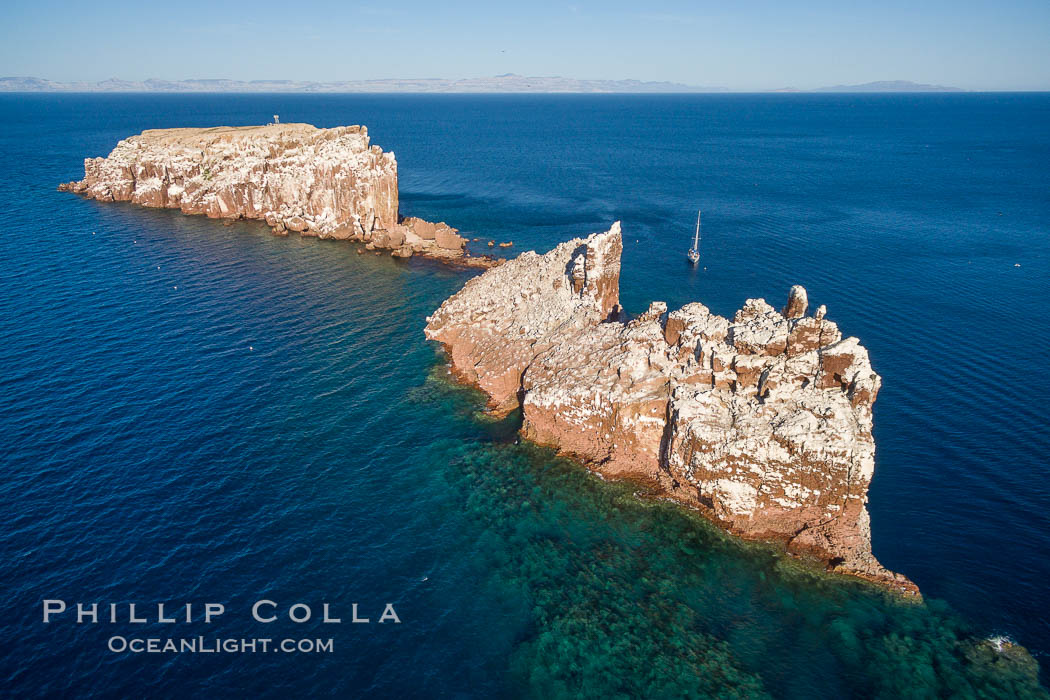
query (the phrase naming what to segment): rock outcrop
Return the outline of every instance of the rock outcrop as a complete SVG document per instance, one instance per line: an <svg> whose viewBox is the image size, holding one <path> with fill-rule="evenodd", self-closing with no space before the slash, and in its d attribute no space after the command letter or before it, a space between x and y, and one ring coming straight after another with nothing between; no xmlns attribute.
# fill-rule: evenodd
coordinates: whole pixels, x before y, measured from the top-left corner
<svg viewBox="0 0 1050 700"><path fill-rule="evenodd" d="M356 240L403 257L418 254L449 259L464 259L466 240L452 227L399 216L397 164L394 155L370 144L367 129L361 125L322 129L307 124L273 124L268 126L164 129L147 131L119 142L107 158L85 158L85 179L66 183L58 188L101 201L128 201L145 206L180 209L184 213L220 218L264 220L278 236L293 232L327 238Z"/></svg>
<svg viewBox="0 0 1050 700"><path fill-rule="evenodd" d="M695 508L730 531L747 538L784 542L789 551L823 562L830 569L890 585L909 595L919 591L907 578L885 570L872 555L866 493L875 468L871 408L881 384L857 338L844 338L823 307L807 317L808 299L803 287L793 287L782 313L760 299L749 299L731 320L712 313L701 303L691 303L669 313L664 302L653 302L641 316L627 320L618 304L621 234L618 222L608 232L566 242L544 255L529 252L468 282L427 320L426 336L445 345L455 374L486 391L496 412L522 407L524 437L585 461L603 475L645 481L658 493Z"/></svg>

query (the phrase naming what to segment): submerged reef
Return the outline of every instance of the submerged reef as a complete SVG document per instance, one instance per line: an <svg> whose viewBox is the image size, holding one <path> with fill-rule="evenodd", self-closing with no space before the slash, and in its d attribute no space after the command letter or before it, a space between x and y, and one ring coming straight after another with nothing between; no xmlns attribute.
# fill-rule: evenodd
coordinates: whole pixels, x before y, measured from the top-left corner
<svg viewBox="0 0 1050 700"><path fill-rule="evenodd" d="M653 302L644 314L629 320L618 303L622 237L618 221L609 231L567 241L543 256L530 251L471 280L427 319L426 336L445 345L456 376L485 390L495 413L521 408L523 437L583 461L602 475L644 482L660 495L694 508L729 531L749 539L783 542L789 552L822 562L829 569L884 584L908 596L919 595L913 582L882 567L872 554L867 492L875 465L871 410L881 384L857 338L844 337L822 306L810 317L805 289L793 286L782 311L759 299L749 299L731 320L717 315L698 302L670 312L664 302Z"/></svg>
<svg viewBox="0 0 1050 700"><path fill-rule="evenodd" d="M435 454L431 465L459 489L444 516L447 529L462 532L463 542L481 560L471 571L490 597L503 601L498 613L529 621L515 636L509 676L516 696L535 698L626 697L723 698L1046 698L1036 661L1022 646L988 638L936 598L916 605L878 587L844 577L828 577L770 547L741 542L672 503L638 499L634 482L592 480L571 460L553 458L548 451L525 442L458 442ZM493 617L477 621L478 637L492 645ZM463 592L462 605L469 607L475 588Z"/></svg>

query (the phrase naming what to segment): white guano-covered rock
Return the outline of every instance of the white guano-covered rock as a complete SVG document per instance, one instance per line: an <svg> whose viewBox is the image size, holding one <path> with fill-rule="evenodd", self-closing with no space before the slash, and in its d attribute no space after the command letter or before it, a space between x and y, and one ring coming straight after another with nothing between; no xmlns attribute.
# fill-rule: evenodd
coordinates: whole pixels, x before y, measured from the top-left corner
<svg viewBox="0 0 1050 700"><path fill-rule="evenodd" d="M444 343L456 374L486 390L495 409L523 408L523 436L579 458L603 474L643 481L661 494L696 508L737 535L783 542L789 551L818 559L832 569L888 584L912 595L918 591L909 580L882 568L872 554L866 500L875 465L871 407L881 383L857 338L844 338L820 306L816 316L805 316L809 299L803 287L792 287L782 313L761 299L749 299L730 321L696 302L671 311L660 301L632 320L624 317L618 303L621 236L618 222L610 231L563 243L545 255L530 253L470 281L427 320L426 337Z"/></svg>

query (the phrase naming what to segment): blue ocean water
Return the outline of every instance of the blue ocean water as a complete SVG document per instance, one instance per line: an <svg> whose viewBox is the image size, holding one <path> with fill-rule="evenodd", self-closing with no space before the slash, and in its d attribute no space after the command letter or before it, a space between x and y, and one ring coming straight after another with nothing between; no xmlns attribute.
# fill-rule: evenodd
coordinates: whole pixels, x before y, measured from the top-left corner
<svg viewBox="0 0 1050 700"><path fill-rule="evenodd" d="M0 97L0 192L6 215L0 243L0 580L4 583L0 685L12 695L528 697L539 696L1008 697L1033 690L1012 658L990 656L973 640L1004 633L1045 664L1050 645L1050 426L1046 415L1050 224L1050 94L954 95L736 95L702 96L8 95ZM147 128L258 124L276 112L287 122L368 125L373 141L399 157L403 214L449 222L467 235L541 250L622 219L626 237L621 299L633 313L659 298L674 306L698 299L724 315L759 295L778 305L791 284L802 283L846 333L861 337L885 383L875 407L877 469L870 493L875 555L920 585L926 605L899 605L862 583L814 574L766 547L739 543L676 507L642 502L625 485L604 483L550 452L516 443L514 419L495 423L482 413L483 397L448 380L440 355L421 335L425 318L471 274L424 261L358 255L353 244L271 236L265 227L91 201L55 191L56 183L81 177L83 157L107 154L119 139ZM105 649L111 636L333 638L334 652L309 654L114 654ZM76 624L69 615L43 625L42 599L92 603L224 603L228 611L213 624ZM332 606L342 625L251 622L247 609L258 599ZM690 271L681 258L697 207L704 207L704 268ZM375 623L389 601L402 623ZM349 624L353 602L371 624Z"/></svg>

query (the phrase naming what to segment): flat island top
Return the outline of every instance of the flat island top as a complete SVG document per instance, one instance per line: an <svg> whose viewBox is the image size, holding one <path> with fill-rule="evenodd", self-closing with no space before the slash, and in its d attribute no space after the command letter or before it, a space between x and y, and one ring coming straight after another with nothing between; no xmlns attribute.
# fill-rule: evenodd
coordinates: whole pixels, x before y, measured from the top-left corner
<svg viewBox="0 0 1050 700"><path fill-rule="evenodd" d="M262 137L274 137L305 136L322 130L317 127L306 123L283 123L251 126L223 126L203 128L188 127L145 130L135 138L159 145L167 145L171 144L188 145L196 142L203 143L219 139L229 141ZM361 131L361 126L342 127L349 131Z"/></svg>

